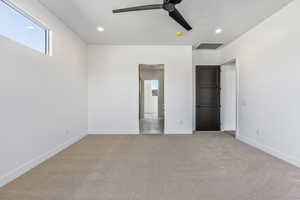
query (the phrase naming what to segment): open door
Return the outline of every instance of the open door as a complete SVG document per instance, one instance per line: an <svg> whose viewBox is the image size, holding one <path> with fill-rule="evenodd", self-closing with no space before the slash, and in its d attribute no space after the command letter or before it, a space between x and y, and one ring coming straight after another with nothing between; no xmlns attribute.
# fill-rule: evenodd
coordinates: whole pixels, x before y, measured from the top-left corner
<svg viewBox="0 0 300 200"><path fill-rule="evenodd" d="M221 94L221 127L222 131L226 132L230 132L233 133L237 131L237 119L238 103L237 105L238 100L237 96L238 92L238 84L237 73L236 62L237 61L233 60L221 66L221 83L222 87Z"/></svg>

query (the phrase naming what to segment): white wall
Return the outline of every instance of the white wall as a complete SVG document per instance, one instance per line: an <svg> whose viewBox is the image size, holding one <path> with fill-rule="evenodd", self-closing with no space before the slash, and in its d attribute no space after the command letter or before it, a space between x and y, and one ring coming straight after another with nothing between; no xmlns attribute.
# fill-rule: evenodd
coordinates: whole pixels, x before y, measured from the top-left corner
<svg viewBox="0 0 300 200"><path fill-rule="evenodd" d="M89 65L89 132L97 134L139 134L139 128L139 64L165 64L165 106L166 104L165 127L166 133L172 134L179 133L191 133L192 131L192 73L192 46L103 46L91 45L88 50Z"/></svg>
<svg viewBox="0 0 300 200"><path fill-rule="evenodd" d="M199 65L219 65L220 60L220 51L218 50L193 50L193 64L194 66Z"/></svg>
<svg viewBox="0 0 300 200"><path fill-rule="evenodd" d="M221 50L221 60L223 63L233 58L237 58L237 65L239 69L239 91L240 95L239 100L240 104L239 117L239 138L244 141L276 156L286 160L300 167L300 144L299 124L300 96L299 92L300 78L299 80L300 69L299 65L300 53L299 49L300 43L300 27L298 23L300 16L300 1L295 0L283 9L244 35Z"/></svg>
<svg viewBox="0 0 300 200"><path fill-rule="evenodd" d="M233 63L226 64L221 66L221 122L222 130L225 131L232 131L236 130L236 121L237 103L236 98L237 100L237 94L236 90L237 86L236 66L235 62L231 62Z"/></svg>
<svg viewBox="0 0 300 200"><path fill-rule="evenodd" d="M5 184L68 145L80 138L87 130L87 46L61 22L44 8L37 0L13 0L15 4L40 20L53 31L53 56L49 57L42 54L8 39L0 36L0 95L0 125L1 129L0 134L0 186Z"/></svg>

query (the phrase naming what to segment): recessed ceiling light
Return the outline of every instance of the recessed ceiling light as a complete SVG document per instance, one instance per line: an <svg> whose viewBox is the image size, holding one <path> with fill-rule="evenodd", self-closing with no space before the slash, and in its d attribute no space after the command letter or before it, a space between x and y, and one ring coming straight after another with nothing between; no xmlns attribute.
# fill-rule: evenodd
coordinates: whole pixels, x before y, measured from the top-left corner
<svg viewBox="0 0 300 200"><path fill-rule="evenodd" d="M97 29L99 32L103 32L104 30L104 28L99 26Z"/></svg>
<svg viewBox="0 0 300 200"><path fill-rule="evenodd" d="M224 31L220 28L219 28L218 29L217 28L215 32L216 34L220 34Z"/></svg>
<svg viewBox="0 0 300 200"><path fill-rule="evenodd" d="M33 30L35 28L32 26L26 26L27 29Z"/></svg>

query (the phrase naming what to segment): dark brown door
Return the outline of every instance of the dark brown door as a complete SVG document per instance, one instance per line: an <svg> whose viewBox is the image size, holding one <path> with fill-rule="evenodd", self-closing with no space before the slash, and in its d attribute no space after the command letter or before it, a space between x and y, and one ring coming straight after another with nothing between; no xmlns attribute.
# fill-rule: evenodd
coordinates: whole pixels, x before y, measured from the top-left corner
<svg viewBox="0 0 300 200"><path fill-rule="evenodd" d="M196 69L196 129L199 131L220 131L220 66L197 66Z"/></svg>

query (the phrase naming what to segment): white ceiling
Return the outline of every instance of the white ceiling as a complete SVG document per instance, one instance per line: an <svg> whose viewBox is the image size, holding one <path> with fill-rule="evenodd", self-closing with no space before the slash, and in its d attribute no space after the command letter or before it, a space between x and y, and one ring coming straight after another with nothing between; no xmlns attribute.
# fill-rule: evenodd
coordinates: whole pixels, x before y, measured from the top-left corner
<svg viewBox="0 0 300 200"><path fill-rule="evenodd" d="M163 10L144 11L118 14L113 14L111 10L125 7L161 3L163 0L39 0L84 40L90 44L134 45L197 45L201 42L218 42L227 43L233 40L292 1L293 0L184 0L177 7L192 26L194 30L186 33L184 37L177 37L176 32L185 30L168 16L167 12ZM215 30L219 27L223 29L223 33L219 35L215 35ZM105 31L101 33L96 30L98 25L105 28Z"/></svg>

